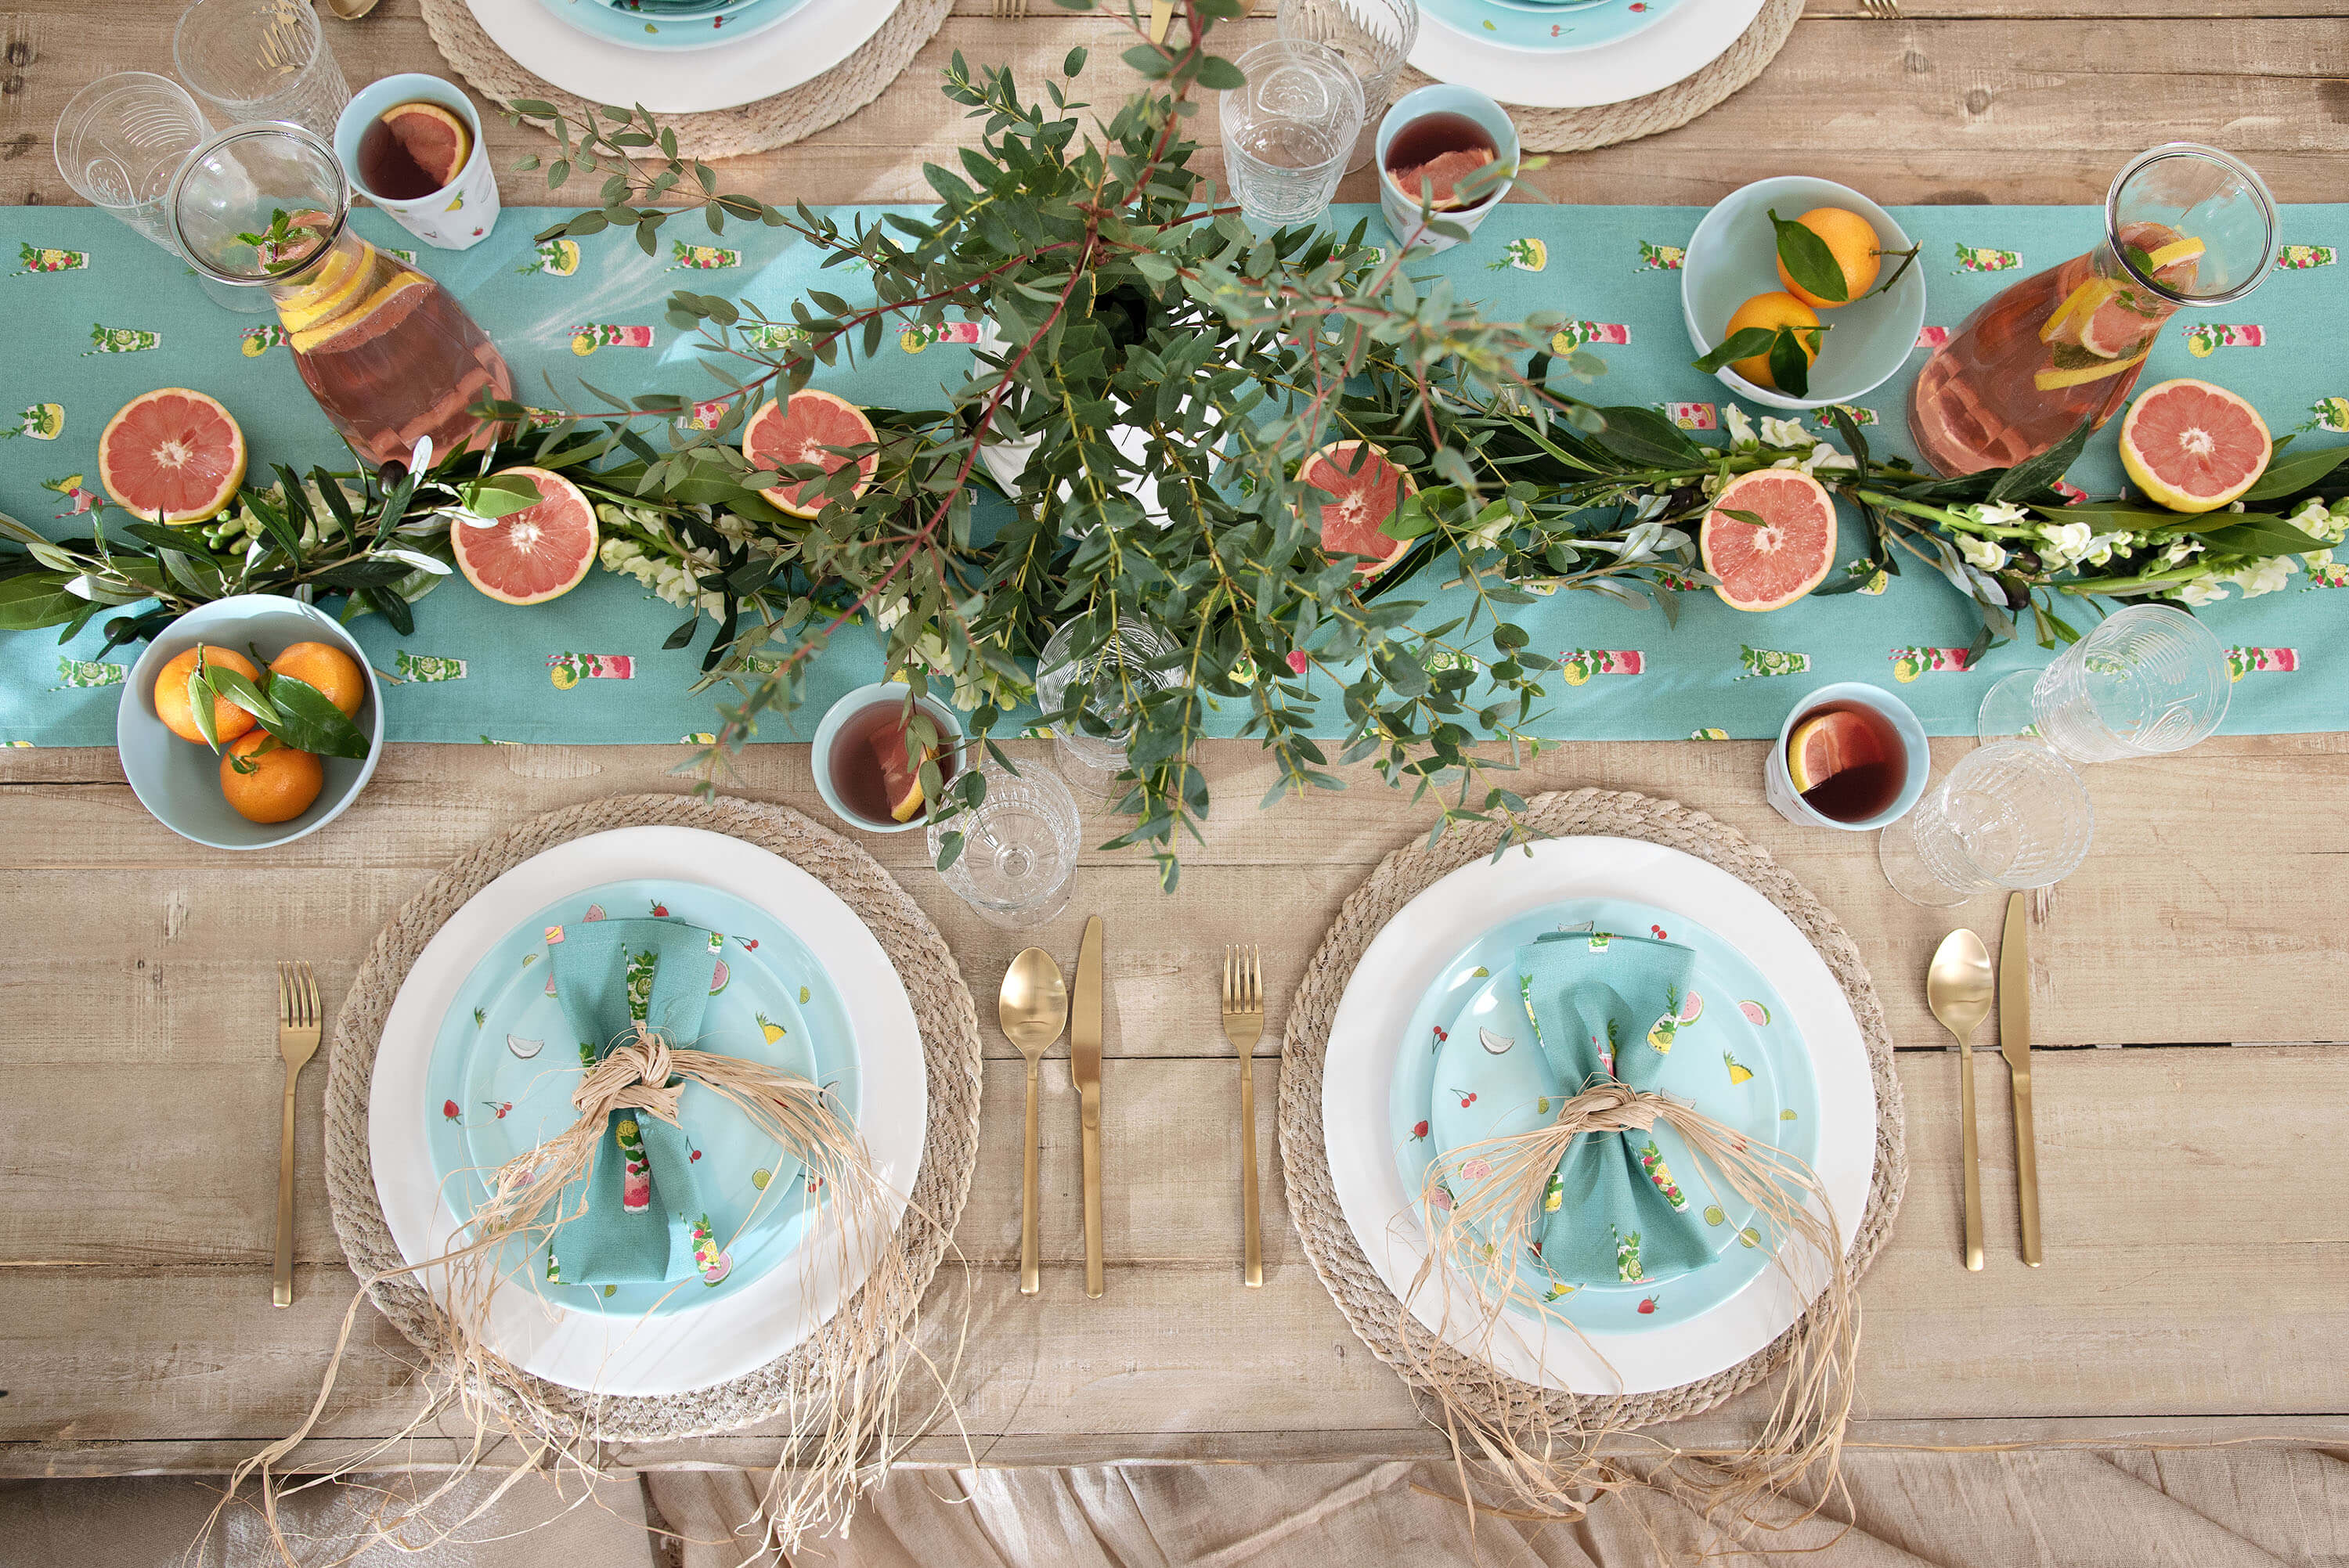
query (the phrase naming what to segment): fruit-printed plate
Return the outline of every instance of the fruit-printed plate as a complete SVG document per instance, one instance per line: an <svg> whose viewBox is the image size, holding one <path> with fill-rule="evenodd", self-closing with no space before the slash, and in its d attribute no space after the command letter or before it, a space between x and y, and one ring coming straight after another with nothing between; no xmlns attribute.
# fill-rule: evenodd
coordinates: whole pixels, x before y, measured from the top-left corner
<svg viewBox="0 0 2349 1568"><path fill-rule="evenodd" d="M729 46L789 18L806 0L747 0L742 4L692 15L667 15L651 8L638 10L600 0L538 0L544 10L569 26L591 36L629 48L668 52L702 50Z"/></svg>
<svg viewBox="0 0 2349 1568"><path fill-rule="evenodd" d="M1686 0L1614 0L1586 7L1539 4L1535 0L1423 0L1423 13L1444 26L1509 49L1552 55L1598 48L1618 44L1658 26Z"/></svg>
<svg viewBox="0 0 2349 1568"><path fill-rule="evenodd" d="M1727 50L1755 19L1764 0L1675 0L1652 26L1604 45L1561 53L1550 47L1530 48L1502 41L1501 13L1476 14L1429 6L1409 63L1439 81L1473 84L1504 104L1552 108L1597 107L1638 98L1693 76ZM1570 18L1553 17L1551 24L1562 28ZM1566 40L1543 36L1535 43L1554 44ZM1537 18L1515 16L1519 25Z"/></svg>
<svg viewBox="0 0 2349 1568"><path fill-rule="evenodd" d="M1322 1078L1322 1128L1333 1191L1369 1265L1422 1324L1456 1349L1522 1381L1597 1396L1638 1393L1675 1387L1723 1370L1769 1345L1826 1283L1824 1261L1798 1253L1711 1309L1646 1332L1564 1328L1508 1313L1491 1325L1468 1280L1441 1268L1419 1280L1428 1260L1426 1233L1405 1187L1392 1117L1394 1079L1428 1054L1429 1034L1405 1035L1433 987L1448 979L1454 987L1444 1012L1455 1012L1485 977L1453 967L1464 951L1497 924L1574 898L1610 898L1651 906L1702 924L1768 977L1786 1008L1772 1011L1807 1059L1817 1091L1816 1171L1843 1243L1848 1247L1865 1211L1876 1159L1877 1103L1866 1043L1847 997L1808 939L1760 892L1708 862L1658 844L1608 837L1565 837L1463 867L1422 892L1389 920L1358 961L1330 1026ZM1444 1016L1430 1007L1423 1032Z"/></svg>
<svg viewBox="0 0 2349 1568"><path fill-rule="evenodd" d="M468 9L496 45L532 73L595 104L640 104L657 114L698 112L735 107L788 91L830 70L865 44L895 12L898 0L804 0L778 25L749 36L730 24L717 32L727 47L647 48L645 34L625 44L568 26L550 26L542 0L464 0Z"/></svg>
<svg viewBox="0 0 2349 1568"><path fill-rule="evenodd" d="M671 889L688 883L734 897L795 937L831 982L842 1013L829 1020L812 987L805 1016L822 1068L828 1023L844 1026L843 1056L856 1065L856 1127L873 1172L890 1195L873 1220L845 1233L835 1204L822 1201L756 1289L704 1291L692 1280L678 1294L704 1295L684 1316L626 1315L616 1309L578 1310L513 1284L494 1293L483 1336L488 1347L531 1374L595 1393L649 1397L688 1391L739 1376L788 1352L826 1321L864 1279L904 1213L923 1159L928 1109L926 1061L910 1000L888 954L855 912L824 883L777 854L722 834L678 827L639 827L593 834L551 848L507 872L471 896L423 946L386 1016L374 1057L368 1099L368 1162L388 1230L421 1285L446 1299L446 1272L431 1263L459 1240L462 1217L434 1172L432 1133L446 1118L427 1088L435 1043L461 988L486 953L536 910L613 882L654 879Z"/></svg>
<svg viewBox="0 0 2349 1568"><path fill-rule="evenodd" d="M1446 1120L1461 1120L1441 1097L1475 1097L1485 1085L1478 1053L1516 1048L1528 1029L1515 980L1516 949L1554 932L1619 932L1651 935L1689 947L1696 955L1696 976L1682 1023L1648 1086L1692 1105L1702 1113L1809 1162L1816 1152L1817 1097L1809 1065L1779 994L1744 954L1702 923L1642 902L1593 897L1551 903L1508 920L1478 936L1448 963L1414 1011L1404 1037L1425 1042L1425 1048L1403 1053L1393 1077L1389 1115L1398 1172L1415 1202L1430 1162L1448 1145ZM1659 1122L1648 1137L1656 1168L1681 1191L1685 1208L1703 1220L1714 1262L1679 1276L1597 1281L1561 1278L1531 1255L1520 1261L1520 1279L1547 1304L1543 1313L1562 1326L1646 1333L1697 1318L1750 1285L1769 1264L1755 1212L1691 1153L1670 1128ZM1491 1130L1514 1133L1544 1121L1555 1104L1514 1108ZM1567 1225L1574 1217L1560 1211L1547 1224Z"/></svg>
<svg viewBox="0 0 2349 1568"><path fill-rule="evenodd" d="M433 1166L449 1202L470 1213L483 1197L485 1174L571 1126L576 1115L570 1098L594 1057L594 1044L573 1041L555 995L546 934L565 924L605 918L671 918L723 934L719 966L697 1047L760 1061L824 1086L853 1121L858 1085L848 1026L837 994L802 943L773 919L730 894L668 878L602 884L556 901L523 918L476 966L444 1019L435 1047L425 1098L439 1109L431 1133ZM636 1317L688 1310L758 1281L805 1228L800 1161L755 1130L749 1119L715 1092L688 1080L678 1103L707 1212L672 1217L671 1255L696 1259L698 1277L600 1288L563 1282L543 1244L532 1251L527 1266L550 1302Z"/></svg>

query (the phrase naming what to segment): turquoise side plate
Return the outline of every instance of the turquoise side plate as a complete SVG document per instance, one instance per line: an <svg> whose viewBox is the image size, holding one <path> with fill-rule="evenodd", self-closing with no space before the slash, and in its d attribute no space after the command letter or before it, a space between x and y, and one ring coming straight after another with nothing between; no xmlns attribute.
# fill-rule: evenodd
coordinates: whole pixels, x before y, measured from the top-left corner
<svg viewBox="0 0 2349 1568"><path fill-rule="evenodd" d="M852 1120L860 1101L854 1037L840 995L805 945L775 918L731 895L681 881L637 880L598 885L550 904L513 928L479 961L440 1027L429 1071L427 1117L435 1177L453 1208L469 1214L483 1198L485 1175L574 1123L571 1098L594 1052L572 1037L554 995L545 939L548 927L605 917L669 917L723 934L722 973L705 1013L701 1046L761 1061L826 1086ZM691 1275L660 1284L591 1287L549 1279L544 1244L502 1262L521 1270L553 1304L630 1316L677 1313L753 1284L795 1247L811 1212L799 1160L761 1134L725 1099L698 1083L687 1083L678 1104L709 1211L672 1224L672 1248L689 1254L698 1242L726 1254L717 1280Z"/></svg>
<svg viewBox="0 0 2349 1568"><path fill-rule="evenodd" d="M1439 1091L1475 1092L1474 1086L1436 1083L1439 1053L1454 1036L1488 1026L1521 1034L1524 1014L1516 992L1514 952L1548 931L1588 928L1654 935L1686 945L1697 954L1697 988L1706 999L1702 1017L1680 1034L1656 1087L1743 1132L1812 1162L1817 1145L1817 1097L1808 1055L1776 990L1732 944L1691 919L1652 906L1610 898L1567 900L1527 912L1479 936L1449 963L1412 1016L1390 1093L1391 1133L1404 1189L1416 1202L1437 1150L1432 1108ZM1512 1309L1588 1332L1633 1333L1681 1323L1715 1308L1749 1286L1770 1264L1753 1207L1715 1181L1668 1127L1658 1126L1654 1136L1667 1163L1714 1243L1713 1263L1688 1274L1631 1284L1560 1280L1530 1254L1519 1260L1519 1278L1543 1305L1519 1301ZM1526 1126L1541 1114L1529 1106Z"/></svg>
<svg viewBox="0 0 2349 1568"><path fill-rule="evenodd" d="M1552 5L1535 0L1422 0L1422 12L1460 33L1514 49L1541 53L1563 53L1589 49L1619 42L1652 26L1686 0L1609 0L1595 5Z"/></svg>
<svg viewBox="0 0 2349 1568"><path fill-rule="evenodd" d="M785 21L805 0L753 0L726 11L688 15L664 15L652 10L632 11L602 0L540 0L543 8L562 22L589 35L627 47L670 52L722 46Z"/></svg>

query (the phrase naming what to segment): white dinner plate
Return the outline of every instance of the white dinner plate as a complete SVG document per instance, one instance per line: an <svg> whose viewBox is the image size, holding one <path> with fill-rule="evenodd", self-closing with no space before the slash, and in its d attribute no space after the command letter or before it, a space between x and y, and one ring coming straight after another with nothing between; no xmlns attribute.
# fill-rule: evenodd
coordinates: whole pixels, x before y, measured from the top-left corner
<svg viewBox="0 0 2349 1568"><path fill-rule="evenodd" d="M1495 923L1564 898L1614 897L1654 905L1705 925L1749 959L1778 988L1810 1060L1818 1093L1818 1175L1847 1251L1864 1210L1873 1173L1878 1108L1864 1038L1842 989L1811 944L1762 893L1704 861L1662 846L1621 838L1576 837L1537 841L1531 850L1466 865L1421 892L1386 923L1358 962L1331 1023L1323 1070L1322 1115L1332 1181L1342 1212L1373 1269L1423 1325L1457 1348L1523 1381L1593 1395L1635 1394L1676 1387L1732 1367L1769 1345L1826 1283L1824 1260L1795 1254L1790 1271L1774 1267L1720 1305L1682 1323L1631 1335L1553 1330L1505 1315L1487 1330L1487 1313L1465 1280L1444 1270L1413 1293L1413 1282L1427 1256L1425 1234L1402 1183L1391 1140L1389 1089L1412 1016L1459 953Z"/></svg>
<svg viewBox="0 0 2349 1568"><path fill-rule="evenodd" d="M641 105L656 113L691 113L726 108L771 97L805 83L837 65L870 39L896 8L897 0L809 0L784 21L724 47L663 51L630 47L588 35L550 17L537 0L467 0L468 6L492 41L522 65L558 87L600 104Z"/></svg>
<svg viewBox="0 0 2349 1568"><path fill-rule="evenodd" d="M1616 43L1572 53L1530 53L1452 26L1425 14L1409 63L1440 81L1472 85L1502 103L1534 108L1585 108L1617 103L1654 92L1691 77L1720 56L1745 31L1762 8L1763 0L1686 0L1652 26Z"/></svg>
<svg viewBox="0 0 2349 1568"><path fill-rule="evenodd" d="M492 1347L527 1372L572 1387L626 1397L680 1393L739 1376L786 1353L831 1315L870 1270L872 1244L895 1233L920 1165L926 1131L926 1071L917 1024L907 995L885 953L855 913L821 882L777 854L718 833L682 828L644 826L572 840L513 867L470 899L429 942L403 984L384 1025L369 1092L369 1155L380 1204L404 1259L412 1264L445 1253L462 1219L438 1188L429 1148L428 1068L440 1023L478 959L519 922L552 902L607 882L648 877L718 889L761 909L802 941L844 998L863 1087L858 1125L874 1171L894 1194L881 1226L843 1266L836 1205L829 1205L795 1253L778 1263L759 1288L724 1295L659 1318L627 1317L554 1308L518 1282L495 1293L487 1338ZM440 1270L417 1275L429 1290L445 1288Z"/></svg>

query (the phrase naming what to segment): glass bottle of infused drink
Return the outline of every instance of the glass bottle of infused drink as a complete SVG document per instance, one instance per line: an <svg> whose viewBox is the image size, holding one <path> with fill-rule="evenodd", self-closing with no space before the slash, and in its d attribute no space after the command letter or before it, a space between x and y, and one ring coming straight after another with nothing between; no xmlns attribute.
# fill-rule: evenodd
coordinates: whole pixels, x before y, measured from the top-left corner
<svg viewBox="0 0 2349 1568"><path fill-rule="evenodd" d="M274 124L235 128L200 146L174 181L170 204L174 238L202 273L236 285L269 288L299 375L330 420L362 458L376 464L408 460L419 439L429 436L438 452L487 445L498 428L469 411L485 398L510 399L512 377L501 353L460 304L433 279L358 236L348 225L350 189L339 162L325 141L295 126Z"/></svg>
<svg viewBox="0 0 2349 1568"><path fill-rule="evenodd" d="M1909 401L1909 431L1922 457L1941 474L1955 475L2016 464L2054 447L2086 418L2100 425L2123 407L2168 320L2182 306L2208 307L2242 297L2264 277L2277 253L2275 206L2256 173L2227 155L2193 144L2173 142L2141 154L2116 178L2106 203L2106 238L2095 249L2015 284L1976 310L1920 369Z"/></svg>

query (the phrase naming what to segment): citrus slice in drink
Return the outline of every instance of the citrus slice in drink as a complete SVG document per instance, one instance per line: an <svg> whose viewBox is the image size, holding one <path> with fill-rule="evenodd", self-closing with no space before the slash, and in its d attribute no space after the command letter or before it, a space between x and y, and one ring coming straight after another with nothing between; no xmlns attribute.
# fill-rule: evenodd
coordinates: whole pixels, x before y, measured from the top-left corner
<svg viewBox="0 0 2349 1568"><path fill-rule="evenodd" d="M1326 554L1355 556L1357 575L1372 580L1382 574L1410 548L1411 541L1392 538L1383 527L1406 498L1417 492L1411 476L1388 458L1384 449L1371 443L1350 439L1324 446L1307 459L1298 475L1302 485L1319 493L1321 549Z"/></svg>
<svg viewBox="0 0 2349 1568"><path fill-rule="evenodd" d="M440 105L425 101L414 101L395 106L379 118L423 174L436 181L435 190L446 189L461 174L471 150L471 131L463 119Z"/></svg>
<svg viewBox="0 0 2349 1568"><path fill-rule="evenodd" d="M362 240L357 252L336 251L329 255L319 275L278 305L281 324L288 333L300 333L336 318L357 302L374 273L377 252L372 245Z"/></svg>
<svg viewBox="0 0 2349 1568"><path fill-rule="evenodd" d="M2117 359L2149 349L2151 338L2167 316L2147 314L2139 307L2137 296L2127 290L2116 288L2092 309L2085 311L2078 321L2080 346L2102 359Z"/></svg>
<svg viewBox="0 0 2349 1568"><path fill-rule="evenodd" d="M121 407L106 425L98 442L98 473L102 488L115 501L144 520L177 523L201 521L215 517L233 501L247 469L248 452L244 433L222 404L206 395L188 388L170 387L149 392Z"/></svg>
<svg viewBox="0 0 2349 1568"><path fill-rule="evenodd" d="M1823 581L1834 562L1838 530L1832 499L1822 484L1797 470L1771 469L1742 474L1724 486L1702 522L1699 542L1705 570L1719 579L1715 593L1734 609L1755 612L1779 608L1801 599ZM1732 515L1738 511L1761 520L1759 524Z"/></svg>
<svg viewBox="0 0 2349 1568"><path fill-rule="evenodd" d="M1802 721L1788 738L1786 762L1789 777L1797 793L1806 795L1830 779L1855 767L1880 765L1886 760L1881 738L1864 718L1847 708L1818 713Z"/></svg>
<svg viewBox="0 0 2349 1568"><path fill-rule="evenodd" d="M583 580L596 557L597 526L593 509L582 490L563 476L533 466L502 470L501 478L525 478L536 483L543 499L529 507L492 520L455 517L450 531L456 563L469 582L488 597L515 605L539 604L561 596Z"/></svg>
<svg viewBox="0 0 2349 1568"><path fill-rule="evenodd" d="M859 447L878 441L875 428L858 407L833 394L809 387L792 394L787 403L771 400L756 411L742 428L741 449L746 459L759 468L773 469L795 465L820 465L827 476L854 462L859 474L845 500L852 503L865 492L877 468L877 452L866 452L854 459L833 449ZM824 502L819 492L823 480L789 480L760 492L785 513L802 518L815 518Z"/></svg>
<svg viewBox="0 0 2349 1568"><path fill-rule="evenodd" d="M2273 453L2271 434L2257 411L2243 398L2207 382L2184 377L2164 382L2139 394L2125 418L2118 447L2127 476L2154 501L2175 511L2192 513L2210 511L2238 498L2260 478Z"/></svg>
<svg viewBox="0 0 2349 1568"><path fill-rule="evenodd" d="M288 343L297 354L308 355L322 352L347 352L378 337L407 318L436 285L419 274L402 270L397 272L361 304L307 330L293 332Z"/></svg>
<svg viewBox="0 0 2349 1568"><path fill-rule="evenodd" d="M2149 353L2150 349L2126 359L2111 361L2082 367L2053 368L2035 373L2033 382L2036 388L2043 391L2051 391L2090 383L2126 372L2142 363Z"/></svg>

